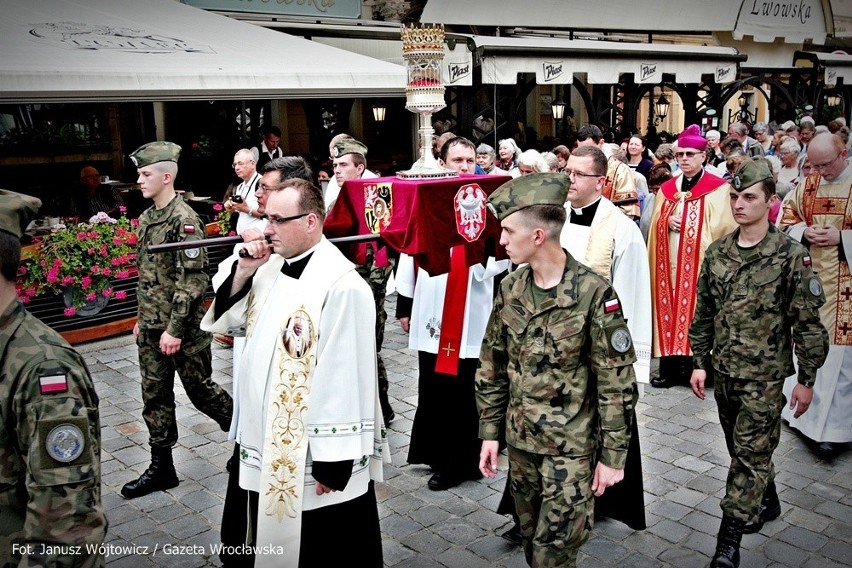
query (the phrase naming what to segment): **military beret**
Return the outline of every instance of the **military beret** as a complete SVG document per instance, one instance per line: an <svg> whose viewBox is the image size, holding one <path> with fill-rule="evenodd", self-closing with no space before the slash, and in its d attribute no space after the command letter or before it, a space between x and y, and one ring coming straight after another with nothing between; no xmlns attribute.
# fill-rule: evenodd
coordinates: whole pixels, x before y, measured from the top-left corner
<svg viewBox="0 0 852 568"><path fill-rule="evenodd" d="M20 239L29 223L36 214L42 203L39 199L26 195L6 190L0 189L0 230L5 231L14 235Z"/></svg>
<svg viewBox="0 0 852 568"><path fill-rule="evenodd" d="M768 161L761 157L756 157L744 161L737 170L733 176L731 184L733 188L739 191L746 189L764 180L773 179L772 171Z"/></svg>
<svg viewBox="0 0 852 568"><path fill-rule="evenodd" d="M180 145L165 141L154 141L146 144L140 147L129 156L131 160L137 168L144 167L157 162L168 161L177 162L180 155L181 149Z"/></svg>
<svg viewBox="0 0 852 568"><path fill-rule="evenodd" d="M332 150L332 157L337 158L347 154L357 154L366 157L368 149L364 144L354 139L348 138L350 139L344 139L335 144Z"/></svg>
<svg viewBox="0 0 852 568"><path fill-rule="evenodd" d="M501 221L516 211L535 205L556 205L563 206L566 200L570 181L567 175L556 173L544 172L526 175L514 179L500 186L489 196L487 205L490 211Z"/></svg>

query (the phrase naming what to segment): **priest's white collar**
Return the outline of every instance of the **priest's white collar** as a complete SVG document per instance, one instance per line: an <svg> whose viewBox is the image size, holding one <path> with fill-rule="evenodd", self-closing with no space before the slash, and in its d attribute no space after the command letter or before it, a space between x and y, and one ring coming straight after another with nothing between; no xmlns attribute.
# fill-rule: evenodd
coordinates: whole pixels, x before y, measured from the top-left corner
<svg viewBox="0 0 852 568"><path fill-rule="evenodd" d="M321 241L306 251L300 254L290 258L285 258L285 261L288 265L303 259L313 253L322 241Z"/></svg>
<svg viewBox="0 0 852 568"><path fill-rule="evenodd" d="M584 212L589 210L589 208L595 208L599 202L602 196L599 196L596 200L581 208L577 208L571 207L572 213L574 215L583 216Z"/></svg>

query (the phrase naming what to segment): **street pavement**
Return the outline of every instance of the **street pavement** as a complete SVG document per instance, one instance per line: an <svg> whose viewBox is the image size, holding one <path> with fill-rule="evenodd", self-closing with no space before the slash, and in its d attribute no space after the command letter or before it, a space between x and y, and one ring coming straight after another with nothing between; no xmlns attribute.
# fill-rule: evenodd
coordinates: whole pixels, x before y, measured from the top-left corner
<svg viewBox="0 0 852 568"><path fill-rule="evenodd" d="M227 478L224 467L233 447L219 427L191 405L178 379L175 386L180 437L173 456L181 483L177 488L128 501L119 494L122 484L137 477L149 464L148 434L140 413L142 409L137 352L131 335L77 345L90 367L101 402L103 497L109 523L105 549L110 567L177 566L184 567L221 566L216 554ZM588 543L580 550L580 567L669 567L676 568L707 567L712 555L721 513L719 507L729 463L712 396L701 402L682 386L662 391L648 387L639 403L638 416L644 474L647 530L637 532L615 521L598 521ZM505 482L505 467L494 480L469 481L446 492L434 492L427 489L428 468L406 464L410 432L417 402L417 359L394 317L389 318L382 354L390 376L390 395L396 418L388 430L393 463L385 465L385 482L377 486L386 567L512 568L526 566L522 553L498 536L512 524L509 518L495 513ZM783 515L756 534L743 536L741 567L745 568L830 568L852 565L852 451L830 462L818 461L798 436L784 425L775 463ZM214 379L231 391L231 350L213 344ZM316 541L319 545L333 545L333 535L324 535ZM388 313L393 314L395 297L390 295Z"/></svg>

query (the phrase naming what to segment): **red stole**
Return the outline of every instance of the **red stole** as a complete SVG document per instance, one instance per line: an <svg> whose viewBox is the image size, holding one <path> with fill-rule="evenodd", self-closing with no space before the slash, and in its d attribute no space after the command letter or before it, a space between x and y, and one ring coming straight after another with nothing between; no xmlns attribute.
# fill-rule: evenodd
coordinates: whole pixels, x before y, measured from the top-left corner
<svg viewBox="0 0 852 568"><path fill-rule="evenodd" d="M704 217L702 197L722 186L727 181L705 171L695 187L683 194L679 191L677 181L681 178L670 179L662 185L658 194L664 196L658 220L654 229L656 233L656 265L651 269L656 271L657 292L654 298L656 320L660 344L660 352L663 356L691 354L688 335L695 308L697 283L700 270L701 239ZM683 204L675 280L673 285L671 278L672 271L669 240L669 220L681 199Z"/></svg>

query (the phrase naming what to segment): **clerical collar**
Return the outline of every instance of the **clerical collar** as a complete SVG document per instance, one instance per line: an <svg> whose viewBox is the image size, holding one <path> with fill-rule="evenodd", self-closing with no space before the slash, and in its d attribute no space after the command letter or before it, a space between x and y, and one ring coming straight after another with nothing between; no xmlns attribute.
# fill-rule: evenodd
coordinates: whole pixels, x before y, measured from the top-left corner
<svg viewBox="0 0 852 568"><path fill-rule="evenodd" d="M701 169L692 177L687 177L685 173L683 175L683 179L681 185L681 192L685 192L691 190L698 182L701 178L705 170Z"/></svg>
<svg viewBox="0 0 852 568"><path fill-rule="evenodd" d="M299 278L309 262L312 255L319 243L317 245L298 255L285 260L285 261L281 268L281 273L292 278L297 279Z"/></svg>
<svg viewBox="0 0 852 568"><path fill-rule="evenodd" d="M592 203L581 208L577 208L571 207L571 213L569 223L584 226L591 226L593 220L601 200L600 195L599 198Z"/></svg>

